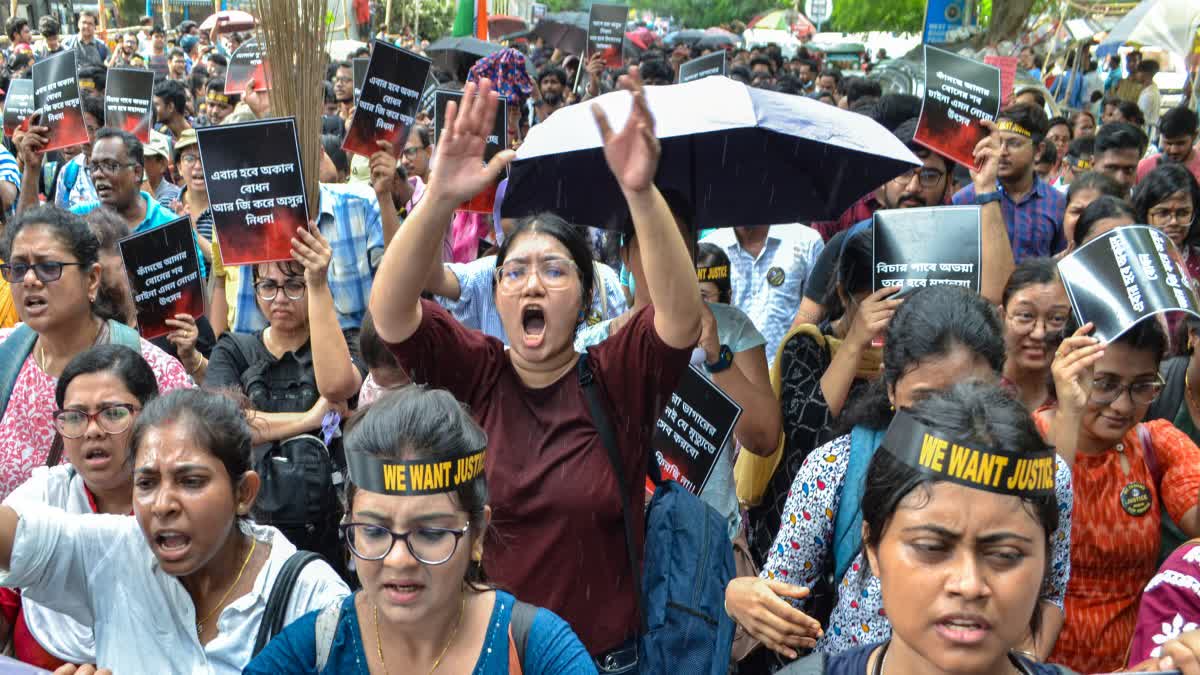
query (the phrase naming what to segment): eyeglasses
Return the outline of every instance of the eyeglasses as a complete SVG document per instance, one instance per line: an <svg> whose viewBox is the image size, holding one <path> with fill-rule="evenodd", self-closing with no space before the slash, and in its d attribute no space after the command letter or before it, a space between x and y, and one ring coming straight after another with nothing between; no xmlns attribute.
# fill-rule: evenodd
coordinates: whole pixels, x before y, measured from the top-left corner
<svg viewBox="0 0 1200 675"><path fill-rule="evenodd" d="M1179 224L1190 224L1193 220L1195 214L1192 208L1188 207L1173 210L1169 208L1156 208L1149 210L1147 214L1150 220L1164 223L1170 221Z"/></svg>
<svg viewBox="0 0 1200 675"><path fill-rule="evenodd" d="M95 421L100 430L109 435L119 434L128 430L132 423L135 413L141 409L128 404L112 404L101 408L93 413L72 409L58 410L53 413L53 425L64 438L75 439L84 436L91 421Z"/></svg>
<svg viewBox="0 0 1200 675"><path fill-rule="evenodd" d="M20 263L10 263L0 264L0 275L9 283L21 283L32 268L36 276L43 284L59 280L62 275L63 268L67 266L82 266L81 263L50 261L45 261L32 264Z"/></svg>
<svg viewBox="0 0 1200 675"><path fill-rule="evenodd" d="M403 149L402 153L404 157L411 159L415 158L420 151L425 148L419 147L414 146L412 147L407 147Z"/></svg>
<svg viewBox="0 0 1200 675"><path fill-rule="evenodd" d="M180 164L187 163L194 163L200 161L200 156L195 153L185 153L180 156L179 161Z"/></svg>
<svg viewBox="0 0 1200 675"><path fill-rule="evenodd" d="M1007 315L1015 330L1020 333L1031 333L1038 322L1042 323L1044 330L1048 333L1060 331L1064 329L1069 319L1069 314L1056 314L1045 316L1039 316L1030 312L1018 312Z"/></svg>
<svg viewBox="0 0 1200 675"><path fill-rule="evenodd" d="M304 295L306 287L305 282L293 279L288 279L282 286L271 280L263 280L256 283L254 285L258 297L265 301L273 301L277 296L280 289L282 288L287 298L291 300L300 300Z"/></svg>
<svg viewBox="0 0 1200 675"><path fill-rule="evenodd" d="M533 264L515 261L507 263L495 269L495 278L500 291L509 294L518 293L527 282L530 274L536 274L547 290L562 290L570 285L572 274L577 268L573 261L557 258L541 259Z"/></svg>
<svg viewBox="0 0 1200 675"><path fill-rule="evenodd" d="M1155 380L1134 382L1127 385L1117 378L1105 377L1095 379L1092 386L1091 401L1096 404L1105 405L1114 403L1127 389L1132 403L1137 406L1147 405L1153 402L1162 390L1165 384L1160 375Z"/></svg>
<svg viewBox="0 0 1200 675"><path fill-rule="evenodd" d="M114 160L100 160L89 162L86 167L89 173L96 173L101 172L108 176L114 174L125 168L136 166L136 164L129 162L118 162Z"/></svg>
<svg viewBox="0 0 1200 675"><path fill-rule="evenodd" d="M426 527L402 533L392 531L382 526L364 523L348 523L340 526L351 554L363 560L376 561L386 558L390 554L397 540L404 541L410 554L421 563L428 565L439 565L445 563L454 555L460 539L468 532L470 526L469 522L463 528L457 529Z"/></svg>
<svg viewBox="0 0 1200 675"><path fill-rule="evenodd" d="M914 176L918 178L919 184L923 187L928 188L937 186L946 173L930 167L922 167L920 168L914 168L894 178L892 181L900 185L906 185L911 181Z"/></svg>
<svg viewBox="0 0 1200 675"><path fill-rule="evenodd" d="M335 76L333 79L334 82L341 83L349 83L353 81L353 78L348 76Z"/></svg>

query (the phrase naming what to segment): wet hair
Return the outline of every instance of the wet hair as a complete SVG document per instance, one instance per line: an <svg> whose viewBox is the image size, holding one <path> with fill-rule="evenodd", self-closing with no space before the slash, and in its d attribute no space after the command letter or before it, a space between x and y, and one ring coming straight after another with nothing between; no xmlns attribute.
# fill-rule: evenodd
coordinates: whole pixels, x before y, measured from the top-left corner
<svg viewBox="0 0 1200 675"><path fill-rule="evenodd" d="M1135 351L1152 353L1155 358L1156 369L1166 354L1168 347L1168 339L1166 333L1156 316L1151 316L1139 322L1119 337L1112 340L1111 344L1121 344Z"/></svg>
<svg viewBox="0 0 1200 675"><path fill-rule="evenodd" d="M55 393L55 400L58 407L63 407L67 390L74 379L83 375L102 373L111 373L120 379L123 385L143 406L158 394L159 390L155 373L141 354L127 346L114 344L107 344L89 348L77 355L68 363L56 384Z"/></svg>
<svg viewBox="0 0 1200 675"><path fill-rule="evenodd" d="M1195 111L1183 105L1174 107L1162 114L1158 126L1161 137L1175 137L1191 135L1196 135L1200 126L1200 118Z"/></svg>
<svg viewBox="0 0 1200 675"><path fill-rule="evenodd" d="M93 146L103 140L111 138L115 138L120 139L126 149L130 160L134 162L140 167L144 166L144 149L142 144L136 136L129 132L124 130L107 127L103 127L97 131L93 140Z"/></svg>
<svg viewBox="0 0 1200 675"><path fill-rule="evenodd" d="M1044 452L1047 448L1026 408L1017 400L996 385L973 382L957 383L947 391L934 393L907 410L921 423L949 437L984 446L1020 453ZM888 451L882 448L875 452L867 471L861 501L861 509L864 526L863 547L877 552L887 528L903 500L918 489L923 490L926 504L931 497L932 487L942 480L898 460ZM1060 524L1057 497L1022 498L1026 511L1043 527L1047 558L1042 587L1045 590L1052 559L1052 539ZM1040 625L1040 613L1035 610L1030 618L1031 629L1035 635Z"/></svg>
<svg viewBox="0 0 1200 675"><path fill-rule="evenodd" d="M1059 279L1056 261L1049 257L1027 258L1014 269L1003 291L1001 306L1006 308L1013 295L1030 286L1053 283Z"/></svg>
<svg viewBox="0 0 1200 675"><path fill-rule="evenodd" d="M1151 209L1177 192L1183 192L1189 196L1194 215L1200 211L1200 184L1186 167L1179 164L1164 162L1149 173L1136 185L1131 200L1137 223L1149 223L1148 214ZM1193 220L1185 242L1188 246L1200 244L1200 229L1193 214Z"/></svg>
<svg viewBox="0 0 1200 675"><path fill-rule="evenodd" d="M193 388L175 390L155 398L146 405L134 424L130 442L131 454L135 459L144 436L152 430L177 424L186 425L187 434L197 445L213 454L223 465L232 483L236 487L245 474L252 470L251 463L252 433L243 409L235 399L219 392Z"/></svg>
<svg viewBox="0 0 1200 675"><path fill-rule="evenodd" d="M1002 326L995 308L978 293L957 287L936 286L915 289L900 306L888 324L883 353L883 373L860 398L850 405L843 416L840 427L845 434L856 424L875 429L884 429L890 422L892 414L888 391L906 374L927 360L944 356L957 347L962 347L984 360L997 375L1002 371L1006 356Z"/></svg>
<svg viewBox="0 0 1200 675"><path fill-rule="evenodd" d="M731 269L730 261L726 253L719 247L710 243L701 243L697 245L696 262L696 268L725 266ZM723 279L712 281L719 289L718 299L720 303L731 304L731 279L729 275Z"/></svg>
<svg viewBox="0 0 1200 675"><path fill-rule="evenodd" d="M496 268L501 267L505 263L510 247L524 234L542 234L553 238L563 245L578 269L581 281L581 311L585 313L590 310L595 280L595 270L592 251L586 233L586 229L569 224L559 216L548 212L520 219L512 232L499 247L496 260Z"/></svg>
<svg viewBox="0 0 1200 675"><path fill-rule="evenodd" d="M154 89L153 95L161 99L163 103L172 105L176 113L182 115L186 114L187 98L187 93L182 83L168 79L164 79L157 84Z"/></svg>
<svg viewBox="0 0 1200 675"><path fill-rule="evenodd" d="M1093 201L1080 215L1075 228L1075 247L1081 247L1086 242L1089 233L1097 222L1108 218L1127 217L1133 221L1137 221L1136 215L1131 206L1125 200L1105 194Z"/></svg>
<svg viewBox="0 0 1200 675"><path fill-rule="evenodd" d="M358 339L360 353L364 363L370 369L385 368L392 369L400 367L399 361L379 336L375 327L372 315L368 311L362 323Z"/></svg>
<svg viewBox="0 0 1200 675"><path fill-rule="evenodd" d="M7 261L11 259L13 242L19 233L28 227L42 227L47 229L75 256L85 274L92 265L98 262L99 241L82 217L53 205L40 205L22 212L4 229L3 240L0 244L0 257Z"/></svg>
<svg viewBox="0 0 1200 675"><path fill-rule="evenodd" d="M348 155L342 147L342 139L340 136L331 134L323 134L321 137L321 143L325 152L329 157L336 170L348 175L350 171L350 161Z"/></svg>
<svg viewBox="0 0 1200 675"><path fill-rule="evenodd" d="M1102 126L1097 132L1095 140L1094 154L1098 156L1112 150L1126 150L1133 149L1140 150L1144 134L1138 129L1130 124L1122 122L1111 122Z"/></svg>
<svg viewBox="0 0 1200 675"><path fill-rule="evenodd" d="M344 442L345 453L360 453L384 460L397 461L432 461L478 451L488 446L487 436L471 417L467 410L447 391L415 385L385 393L379 400L354 414L347 424ZM485 474L480 473L476 478L455 488L452 498L458 507L467 513L474 538L485 534L484 510L489 500ZM472 561L466 576L467 583L477 587L485 581L480 562ZM353 511L353 500L358 488L350 478L346 483L344 507L348 517Z"/></svg>
<svg viewBox="0 0 1200 675"><path fill-rule="evenodd" d="M1042 143L1049 128L1049 123L1042 108L1024 103L1009 106L1000 112L998 119L1008 120L1023 127L1030 132L1032 141L1035 146Z"/></svg>

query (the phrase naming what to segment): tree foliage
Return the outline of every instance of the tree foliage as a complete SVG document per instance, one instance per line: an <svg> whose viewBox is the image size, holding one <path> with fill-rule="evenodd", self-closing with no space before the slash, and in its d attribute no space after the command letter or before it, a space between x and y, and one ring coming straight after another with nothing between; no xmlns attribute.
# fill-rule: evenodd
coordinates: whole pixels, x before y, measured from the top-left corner
<svg viewBox="0 0 1200 675"><path fill-rule="evenodd" d="M899 33L918 33L922 31L926 4L925 0L886 0L882 1L860 0L834 0L834 9L832 17L824 29L845 32L885 31Z"/></svg>
<svg viewBox="0 0 1200 675"><path fill-rule="evenodd" d="M690 28L704 28L724 24L736 20L747 21L755 15L777 8L791 7L791 2L777 0L633 0L632 4L635 8L652 10L661 16L671 16L684 26ZM568 2L573 0L558 0Z"/></svg>

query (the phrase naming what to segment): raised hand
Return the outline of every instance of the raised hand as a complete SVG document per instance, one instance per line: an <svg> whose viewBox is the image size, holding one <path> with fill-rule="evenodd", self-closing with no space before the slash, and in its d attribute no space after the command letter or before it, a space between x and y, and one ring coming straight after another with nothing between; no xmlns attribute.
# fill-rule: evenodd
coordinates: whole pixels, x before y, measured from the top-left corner
<svg viewBox="0 0 1200 675"><path fill-rule="evenodd" d="M379 149L370 158L369 163L372 186L378 196L387 195L390 199L397 176L397 161L392 143L380 139L377 143Z"/></svg>
<svg viewBox="0 0 1200 675"><path fill-rule="evenodd" d="M477 195L496 180L503 169L516 154L510 150L502 150L485 165L483 159L487 136L491 133L499 100L498 94L493 91L491 81L485 78L477 84L469 83L464 87L462 100L448 103L442 136L436 145L428 189L436 200L447 200L457 205Z"/></svg>
<svg viewBox="0 0 1200 675"><path fill-rule="evenodd" d="M296 231L296 235L291 241L293 259L304 268L305 281L310 290L326 286L328 279L328 269L332 256L332 248L313 222L309 229L301 228Z"/></svg>
<svg viewBox="0 0 1200 675"><path fill-rule="evenodd" d="M975 164L970 170L972 180L976 187L977 193L982 191L991 192L995 191L998 177L998 167L1001 151L1001 141L998 129L994 123L988 120L983 120L982 125L988 130L989 134L978 142L973 151L973 157Z"/></svg>
<svg viewBox="0 0 1200 675"><path fill-rule="evenodd" d="M1051 367L1060 411L1080 414L1086 407L1091 395L1095 363L1103 357L1105 345L1089 335L1094 325L1089 323L1081 327L1070 337L1065 339L1056 351Z"/></svg>
<svg viewBox="0 0 1200 675"><path fill-rule="evenodd" d="M604 143L604 154L610 169L623 190L628 193L644 192L653 186L653 181L661 154L661 146L654 132L654 120L646 102L644 89L637 67L630 67L628 75L621 78L621 87L631 90L633 100L630 115L620 132L613 132L606 115L597 103L592 105L592 111Z"/></svg>

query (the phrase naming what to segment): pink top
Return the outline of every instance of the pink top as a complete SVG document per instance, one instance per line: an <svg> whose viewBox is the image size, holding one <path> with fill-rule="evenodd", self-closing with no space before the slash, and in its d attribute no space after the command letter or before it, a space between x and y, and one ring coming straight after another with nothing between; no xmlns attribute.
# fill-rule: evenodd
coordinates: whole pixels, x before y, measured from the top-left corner
<svg viewBox="0 0 1200 675"><path fill-rule="evenodd" d="M451 231L452 235L453 262L460 263L467 263L476 260L479 256L479 240L492 233L486 214L462 211L456 211L453 218Z"/></svg>
<svg viewBox="0 0 1200 675"><path fill-rule="evenodd" d="M32 469L46 463L54 436L52 417L55 407L55 389L58 379L47 375L40 369L31 353L26 359L19 373L7 406L0 421L0 502L31 476ZM194 385L180 362L143 338L140 351L155 373L161 393ZM0 330L0 343L7 339L13 329Z"/></svg>
<svg viewBox="0 0 1200 675"><path fill-rule="evenodd" d="M1165 162L1160 153L1144 159L1139 162L1137 169L1137 179L1139 183L1142 180L1153 170L1159 166L1160 160ZM1190 159L1184 165L1193 175L1200 182L1200 144L1193 149Z"/></svg>

